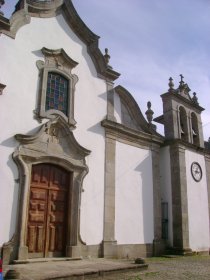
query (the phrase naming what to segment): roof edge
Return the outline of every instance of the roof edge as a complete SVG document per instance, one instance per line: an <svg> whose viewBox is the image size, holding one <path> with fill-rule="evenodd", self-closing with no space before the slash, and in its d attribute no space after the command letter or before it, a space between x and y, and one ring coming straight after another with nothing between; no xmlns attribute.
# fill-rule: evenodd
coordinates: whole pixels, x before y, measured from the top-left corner
<svg viewBox="0 0 210 280"><path fill-rule="evenodd" d="M12 16L9 20L0 15L0 32L14 39L15 39L16 35L20 28L26 24L29 24L31 17L37 17L48 18L57 16L58 14L62 14L66 21L69 26L82 41L86 44L88 52L93 62L99 77L101 77L109 81L114 81L121 75L108 66L104 57L99 48L98 43L100 37L91 31L83 21L80 17L75 9L71 0L52 0L48 2L43 3L35 0L21 0L16 4L16 9Z"/></svg>

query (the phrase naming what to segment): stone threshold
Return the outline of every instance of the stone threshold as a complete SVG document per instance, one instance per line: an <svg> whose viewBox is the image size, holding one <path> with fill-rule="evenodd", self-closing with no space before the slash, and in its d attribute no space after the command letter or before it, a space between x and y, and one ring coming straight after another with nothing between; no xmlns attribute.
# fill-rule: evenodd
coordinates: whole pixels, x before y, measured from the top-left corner
<svg viewBox="0 0 210 280"><path fill-rule="evenodd" d="M144 270L148 268L148 264L137 264L133 261L121 260L117 260L95 259L91 260L87 259L79 260L75 262L67 262L64 260L73 260L69 258L58 258L59 260L63 259L63 262L59 261L56 265L54 262L46 261L46 259L44 263L38 263L31 262L22 264L18 264L10 265L5 273L5 279L28 280L81 280L100 279L109 275L116 275L120 274L131 271L136 272Z"/></svg>
<svg viewBox="0 0 210 280"><path fill-rule="evenodd" d="M36 263L53 262L67 261L71 261L82 260L82 258L74 258L64 257L60 257L58 258L37 258L22 260L15 260L14 259L13 264L25 264Z"/></svg>
<svg viewBox="0 0 210 280"><path fill-rule="evenodd" d="M70 275L61 276L57 276L48 278L49 277L47 277L42 280L84 280L89 279L87 280L95 279L103 277L110 275L114 275L120 273L133 271L133 272L137 271L141 271L146 269L148 268L148 264L143 264L135 265L137 264L133 264L122 267L112 268L102 269L96 270L94 269L90 271L81 272L77 273L74 273Z"/></svg>

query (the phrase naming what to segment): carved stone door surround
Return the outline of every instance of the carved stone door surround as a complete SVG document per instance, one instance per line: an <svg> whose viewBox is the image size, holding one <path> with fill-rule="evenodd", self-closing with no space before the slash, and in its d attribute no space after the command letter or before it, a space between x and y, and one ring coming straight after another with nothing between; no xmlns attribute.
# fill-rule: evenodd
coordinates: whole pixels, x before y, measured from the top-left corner
<svg viewBox="0 0 210 280"><path fill-rule="evenodd" d="M86 164L85 157L90 154L90 151L79 145L65 120L59 116L54 119L49 121L41 126L37 133L33 135L16 135L15 138L20 142L20 146L16 150L13 155L13 157L18 167L20 184L19 209L16 230L12 243L13 259L24 260L28 258L28 250L26 237L27 233L27 219L29 200L29 194L31 178L31 173L33 165L44 163L56 165L62 167L68 172L72 174L71 178L72 182L69 184L71 201L67 202L70 206L67 211L67 217L66 247L65 245L66 256L71 257L76 257L79 251L79 232L80 198L83 180L88 172L88 168Z"/></svg>

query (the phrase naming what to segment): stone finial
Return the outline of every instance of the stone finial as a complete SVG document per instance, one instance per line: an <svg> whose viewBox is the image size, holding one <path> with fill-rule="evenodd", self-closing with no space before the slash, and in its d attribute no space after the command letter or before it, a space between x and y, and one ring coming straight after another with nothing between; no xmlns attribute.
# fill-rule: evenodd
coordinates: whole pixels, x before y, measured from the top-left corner
<svg viewBox="0 0 210 280"><path fill-rule="evenodd" d="M180 75L181 79L179 83L179 88L178 88L181 95L188 96L190 91L191 91L191 90L188 85L189 84L185 83L183 79L184 79L184 77L181 73Z"/></svg>
<svg viewBox="0 0 210 280"><path fill-rule="evenodd" d="M181 88L184 84L184 80L183 82L184 77L181 73L180 75L181 79L179 83L180 85Z"/></svg>
<svg viewBox="0 0 210 280"><path fill-rule="evenodd" d="M4 94L3 93L3 91L6 86L6 85L0 83L0 95Z"/></svg>
<svg viewBox="0 0 210 280"><path fill-rule="evenodd" d="M174 89L174 85L172 77L171 78L170 76L168 85L169 87L169 92L172 92Z"/></svg>
<svg viewBox="0 0 210 280"><path fill-rule="evenodd" d="M1 8L5 3L5 1L4 0L0 0L0 8L1 10ZM0 15L4 15L5 14L1 11L0 11Z"/></svg>
<svg viewBox="0 0 210 280"><path fill-rule="evenodd" d="M109 54L108 53L108 48L105 48L105 55L104 56L106 64L108 65L109 63L110 58L111 58Z"/></svg>
<svg viewBox="0 0 210 280"><path fill-rule="evenodd" d="M0 0L0 9L2 5L3 6L5 3L5 1L4 0Z"/></svg>
<svg viewBox="0 0 210 280"><path fill-rule="evenodd" d="M150 125L153 119L153 115L154 113L152 109L151 108L151 103L149 100L147 103L147 107L148 109L145 113L147 117L147 119L149 123Z"/></svg>
<svg viewBox="0 0 210 280"><path fill-rule="evenodd" d="M193 92L193 96L192 99L193 103L194 103L198 105L199 103L198 104L198 99L196 95L196 92Z"/></svg>

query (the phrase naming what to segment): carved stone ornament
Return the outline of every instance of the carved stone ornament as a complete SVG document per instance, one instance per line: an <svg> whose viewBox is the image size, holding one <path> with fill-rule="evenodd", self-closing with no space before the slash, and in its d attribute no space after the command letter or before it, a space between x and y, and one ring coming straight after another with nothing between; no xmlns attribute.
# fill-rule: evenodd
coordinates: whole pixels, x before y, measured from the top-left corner
<svg viewBox="0 0 210 280"><path fill-rule="evenodd" d="M4 94L3 93L3 91L6 86L6 85L0 83L0 95Z"/></svg>
<svg viewBox="0 0 210 280"><path fill-rule="evenodd" d="M1 10L1 8L4 4L5 3L4 0L0 0L0 8ZM4 13L0 10L0 15L4 15Z"/></svg>
<svg viewBox="0 0 210 280"><path fill-rule="evenodd" d="M48 119L54 118L57 114L67 121L71 128L75 128L76 122L74 118L74 100L75 86L78 81L78 77L74 74L71 73L71 70L79 64L69 57L63 49L51 50L46 48L42 48L42 52L45 57L45 61L40 61L42 60L37 61L36 65L40 71L40 94L38 103L37 108L34 112L37 119L40 120L43 118L50 118ZM67 79L69 84L68 89L68 102L67 106L68 110L68 114L67 116L62 112L58 110L52 109L46 111L45 107L46 101L46 96L48 73L50 72L54 72L63 76Z"/></svg>
<svg viewBox="0 0 210 280"><path fill-rule="evenodd" d="M55 118L42 125L34 135L23 135L19 134L15 135L16 140L20 142L19 146L13 154L13 158L17 165L19 173L20 185L18 212L18 217L15 235L17 236L15 243L10 251L14 253L12 257L7 256L7 259L13 259L24 260L28 258L29 254L26 242L28 209L30 190L30 179L33 165L44 163L59 166L72 174L71 184L69 186L71 193L71 202L67 213L66 246L65 250L66 256L71 257L72 255L72 245L74 248L79 248L80 242L79 234L80 204L83 180L88 172L88 167L86 163L85 157L89 155L90 151L80 146L74 137L73 133L64 119L60 116Z"/></svg>
<svg viewBox="0 0 210 280"><path fill-rule="evenodd" d="M153 117L154 112L153 111L151 108L151 103L149 100L147 103L147 107L148 109L145 113L147 117L147 119L150 125L152 123Z"/></svg>

